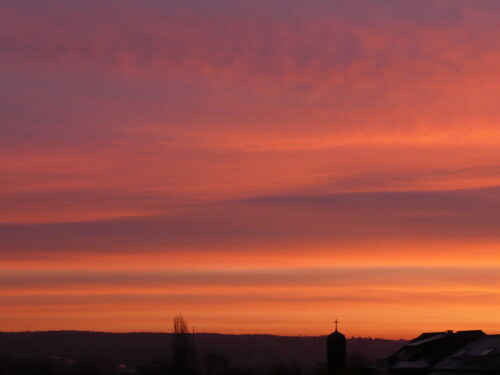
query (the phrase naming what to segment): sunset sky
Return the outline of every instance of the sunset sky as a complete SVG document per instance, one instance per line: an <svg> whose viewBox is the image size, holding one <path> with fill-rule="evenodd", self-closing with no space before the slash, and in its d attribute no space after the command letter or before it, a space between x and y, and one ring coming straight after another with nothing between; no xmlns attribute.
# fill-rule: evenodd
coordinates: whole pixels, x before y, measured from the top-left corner
<svg viewBox="0 0 500 375"><path fill-rule="evenodd" d="M500 334L500 6L499 0L364 0L350 1L312 0L134 0L2 0L0 10L0 331L67 329L117 331L171 331L173 315L181 313L198 332L323 335L332 331L335 317L345 335L411 339L422 331L479 329Z"/></svg>

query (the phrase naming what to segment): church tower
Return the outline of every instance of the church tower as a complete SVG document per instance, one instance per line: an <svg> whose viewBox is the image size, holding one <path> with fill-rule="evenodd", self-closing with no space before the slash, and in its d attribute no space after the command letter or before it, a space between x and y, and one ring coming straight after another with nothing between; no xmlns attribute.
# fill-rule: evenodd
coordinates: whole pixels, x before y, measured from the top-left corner
<svg viewBox="0 0 500 375"><path fill-rule="evenodd" d="M327 363L328 375L340 375L344 374L346 367L346 339L344 335L338 331L338 322L339 321L335 320L335 331L327 337Z"/></svg>

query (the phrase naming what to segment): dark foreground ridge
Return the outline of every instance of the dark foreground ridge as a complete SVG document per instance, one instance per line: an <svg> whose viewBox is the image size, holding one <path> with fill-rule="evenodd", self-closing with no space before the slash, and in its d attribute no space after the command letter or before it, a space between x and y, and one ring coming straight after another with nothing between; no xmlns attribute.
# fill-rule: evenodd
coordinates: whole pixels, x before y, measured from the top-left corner
<svg viewBox="0 0 500 375"><path fill-rule="evenodd" d="M173 334L165 333L111 333L80 331L49 331L47 332L0 332L0 353L13 358L30 357L56 358L97 364L108 371L122 364L129 370L154 361L170 360ZM194 335L197 361L201 368L211 361L226 362L228 367L246 369L257 369L294 364L302 369L320 368L325 366L325 344L326 336L313 337L309 336L290 337L258 334L246 335L233 335L206 333L198 333ZM364 366L374 364L377 359L384 358L401 348L406 342L402 340L392 340L365 338L348 338L347 352L348 362L355 366Z"/></svg>

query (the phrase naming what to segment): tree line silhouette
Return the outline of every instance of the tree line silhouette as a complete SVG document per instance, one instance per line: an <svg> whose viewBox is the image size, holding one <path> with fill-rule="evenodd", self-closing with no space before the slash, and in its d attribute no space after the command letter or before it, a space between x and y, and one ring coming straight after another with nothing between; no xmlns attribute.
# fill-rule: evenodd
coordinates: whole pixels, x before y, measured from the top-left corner
<svg viewBox="0 0 500 375"><path fill-rule="evenodd" d="M325 374L325 337L283 337L268 335L230 335L193 333L183 316L178 315L173 318L172 334L148 333L130 333L124 334L68 331L40 332L0 333L0 375L88 375L131 374L133 369L137 375L288 375L316 375ZM350 338L348 346L348 374L361 374L364 368L378 358L388 355L403 345L403 341L384 340L365 338Z"/></svg>

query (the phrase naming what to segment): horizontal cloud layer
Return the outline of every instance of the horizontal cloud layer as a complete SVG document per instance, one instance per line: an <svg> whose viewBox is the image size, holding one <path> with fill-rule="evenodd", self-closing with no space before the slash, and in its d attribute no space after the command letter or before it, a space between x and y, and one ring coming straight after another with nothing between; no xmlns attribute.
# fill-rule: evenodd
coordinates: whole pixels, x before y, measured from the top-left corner
<svg viewBox="0 0 500 375"><path fill-rule="evenodd" d="M183 247L205 249L224 248L228 251L248 250L248 246L259 247L276 246L276 243L320 241L330 245L334 254L337 241L348 240L365 242L371 239L396 239L410 241L433 239L499 239L500 211L500 188L474 190L411 192L346 193L324 196L274 196L253 198L199 205L186 205L170 215L145 216L85 222L42 224L0 224L0 231L4 239L4 254L71 252L135 252L139 246L144 253L154 249L158 251L180 251ZM73 200L81 200L82 196L76 193ZM155 195L148 197L154 202ZM65 197L62 192L57 198Z"/></svg>

